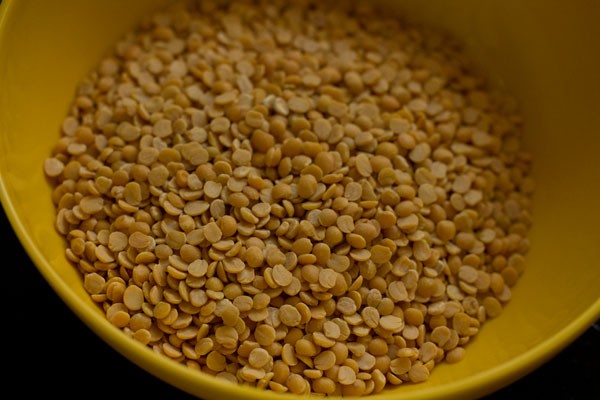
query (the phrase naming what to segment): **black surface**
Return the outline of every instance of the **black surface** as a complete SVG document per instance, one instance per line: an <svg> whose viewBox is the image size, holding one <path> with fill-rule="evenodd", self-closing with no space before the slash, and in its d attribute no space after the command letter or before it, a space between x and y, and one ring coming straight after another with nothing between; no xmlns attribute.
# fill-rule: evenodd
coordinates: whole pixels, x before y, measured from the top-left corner
<svg viewBox="0 0 600 400"><path fill-rule="evenodd" d="M19 243L2 210L0 224L2 264L3 302L1 321L4 340L2 369L8 367L8 376L3 376L3 392L10 393L14 390L22 394L31 394L33 390L43 389L46 398L52 398L57 395L63 398L138 399L190 399L194 398L164 383L128 361L95 335L69 310L41 276ZM551 361L524 378L486 398L494 400L526 395L540 398L563 399L600 399L600 326L596 325L587 331L575 342ZM24 386L21 381L24 377L31 385Z"/></svg>

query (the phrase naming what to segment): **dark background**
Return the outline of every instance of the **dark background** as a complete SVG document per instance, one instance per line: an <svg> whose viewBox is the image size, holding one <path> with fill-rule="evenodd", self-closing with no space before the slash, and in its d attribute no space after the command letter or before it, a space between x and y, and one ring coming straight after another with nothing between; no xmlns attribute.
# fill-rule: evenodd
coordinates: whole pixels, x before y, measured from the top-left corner
<svg viewBox="0 0 600 400"><path fill-rule="evenodd" d="M8 369L8 379L3 378L5 393L17 393L25 395L42 390L47 398L58 396L62 398L141 399L172 399L193 400L191 396L164 383L127 360L100 339L72 313L44 280L24 251L6 218L4 212L0 208L0 228L2 263L3 311L0 317L5 339L2 347L3 367ZM539 398L564 399L600 399L600 327L598 323L591 327L577 340L552 360L524 378L486 398L493 400L533 395ZM23 379L31 384L22 385Z"/></svg>

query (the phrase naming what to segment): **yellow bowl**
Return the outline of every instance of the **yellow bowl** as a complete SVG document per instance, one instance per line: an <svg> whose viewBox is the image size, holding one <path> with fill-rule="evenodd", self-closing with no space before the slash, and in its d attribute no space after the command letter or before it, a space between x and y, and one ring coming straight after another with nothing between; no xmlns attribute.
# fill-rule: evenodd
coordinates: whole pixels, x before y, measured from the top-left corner
<svg viewBox="0 0 600 400"><path fill-rule="evenodd" d="M425 384L403 386L374 397L381 399L467 398L481 396L507 384L535 368L571 342L600 315L600 186L600 164L597 159L600 141L600 53L594 44L600 36L600 3L593 1L490 1L465 0L452 2L390 1L385 5L417 20L441 25L464 39L473 58L520 100L526 120L526 143L536 156L535 175L538 184L528 269L514 290L513 299L501 317L488 323L468 349L466 359L457 365L440 365ZM158 8L165 0L116 0L88 1L4 0L0 12L0 197L13 227L41 273L72 310L103 339L135 363L160 378L184 390L207 399L280 399L281 395L235 385L198 373L157 355L110 325L82 288L80 275L64 260L64 242L53 229L54 209L41 166L58 137L58 129L71 101L77 81L84 77L121 34L131 28L141 15Z"/></svg>

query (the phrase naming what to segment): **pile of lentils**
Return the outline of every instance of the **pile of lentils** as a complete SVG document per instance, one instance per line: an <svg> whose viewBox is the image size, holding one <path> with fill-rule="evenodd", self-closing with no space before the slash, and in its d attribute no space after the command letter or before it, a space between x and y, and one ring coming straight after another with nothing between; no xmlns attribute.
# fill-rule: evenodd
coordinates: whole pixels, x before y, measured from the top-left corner
<svg viewBox="0 0 600 400"><path fill-rule="evenodd" d="M427 380L435 364L458 362L486 319L497 317L511 297L511 289L523 271L531 217L531 156L520 149L521 118L503 95L487 90L483 79L472 72L459 47L445 36L423 31L368 9L363 1L353 5L335 1L265 1L206 2L174 6L143 21L79 86L59 140L43 167L54 188L52 199L57 208L56 229L67 239L66 258L82 272L84 288L104 311L109 322L154 351L193 368L228 381L294 394L367 395L407 382L418 383Z"/></svg>

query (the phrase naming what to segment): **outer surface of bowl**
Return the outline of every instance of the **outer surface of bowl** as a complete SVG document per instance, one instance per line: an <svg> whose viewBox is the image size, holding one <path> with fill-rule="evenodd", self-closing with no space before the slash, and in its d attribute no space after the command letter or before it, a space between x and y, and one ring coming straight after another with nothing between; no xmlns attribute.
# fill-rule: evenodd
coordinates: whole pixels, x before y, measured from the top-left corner
<svg viewBox="0 0 600 400"><path fill-rule="evenodd" d="M480 2L468 0L432 4L409 0L386 4L415 19L444 26L464 39L471 54L520 100L526 120L526 143L536 156L535 171L538 187L535 202L535 222L531 238L532 246L527 270L513 292L513 299L501 317L486 324L476 339L468 347L466 360L456 365L437 367L427 383L407 385L372 398L391 399L399 395L407 399L479 397L527 373L564 347L600 316L600 269L597 264L600 254L600 211L599 164L595 159L600 148L600 54L593 45L599 36L600 3L593 1L496 1ZM0 9L0 198L14 228L39 270L71 309L102 338L138 365L180 388L207 399L228 398L276 399L282 395L232 385L195 372L155 354L111 326L82 289L80 276L64 259L64 242L54 230L54 209L50 199L51 190L44 178L41 166L59 135L57 130L66 113L76 86L121 34L132 28L137 18L161 5L165 0L109 0L90 2L27 0L5 0Z"/></svg>

